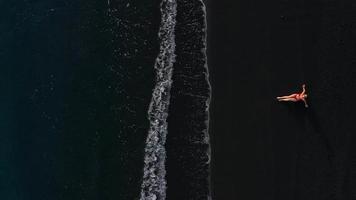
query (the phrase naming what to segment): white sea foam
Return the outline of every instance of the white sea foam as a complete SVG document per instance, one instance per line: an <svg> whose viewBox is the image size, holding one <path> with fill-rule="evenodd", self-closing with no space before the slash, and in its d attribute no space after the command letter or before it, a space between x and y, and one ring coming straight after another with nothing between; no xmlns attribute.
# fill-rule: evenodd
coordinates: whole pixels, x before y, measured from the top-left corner
<svg viewBox="0 0 356 200"><path fill-rule="evenodd" d="M167 124L168 110L170 98L170 92L172 81L173 64L175 60L175 36L174 34L176 22L176 8L177 10L176 0L162 0L161 5L161 23L159 31L160 47L160 51L155 63L154 67L156 71L156 83L153 92L151 101L148 112L148 118L150 122L150 126L146 142L144 164L144 171L141 189L140 200L164 200L166 197L166 171L165 167L166 153L165 146L167 131Z"/></svg>
<svg viewBox="0 0 356 200"><path fill-rule="evenodd" d="M212 199L211 194L211 185L210 178L211 170L210 166L211 158L211 150L209 133L210 115L209 111L212 93L212 88L209 79L209 70L207 60L207 15L206 6L203 0L198 0L201 2L203 11L204 13L204 30L205 34L203 38L204 47L203 50L202 50L205 56L205 62L204 67L206 68L206 72L205 77L209 87L209 96L206 101L206 111L207 119L205 123L206 124L205 137L205 143L208 144L208 148L207 153L208 159L207 163L209 166L209 175L208 179L209 185L209 193L207 199L210 200Z"/></svg>

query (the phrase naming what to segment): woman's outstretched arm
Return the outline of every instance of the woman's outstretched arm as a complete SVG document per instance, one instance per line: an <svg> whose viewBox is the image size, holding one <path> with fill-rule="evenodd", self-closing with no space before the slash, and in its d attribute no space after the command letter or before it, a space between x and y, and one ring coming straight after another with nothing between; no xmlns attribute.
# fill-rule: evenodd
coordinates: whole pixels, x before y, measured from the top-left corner
<svg viewBox="0 0 356 200"><path fill-rule="evenodd" d="M305 105L305 107L308 107L307 101L304 99L302 99Z"/></svg>
<svg viewBox="0 0 356 200"><path fill-rule="evenodd" d="M305 84L303 84L302 87L303 90L301 94L304 95L306 91L305 88Z"/></svg>

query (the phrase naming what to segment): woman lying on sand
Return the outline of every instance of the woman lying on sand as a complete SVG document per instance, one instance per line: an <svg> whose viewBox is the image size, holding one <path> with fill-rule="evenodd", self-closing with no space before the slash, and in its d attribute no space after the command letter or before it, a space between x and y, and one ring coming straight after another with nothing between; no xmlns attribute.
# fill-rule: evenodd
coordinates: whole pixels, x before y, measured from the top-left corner
<svg viewBox="0 0 356 200"><path fill-rule="evenodd" d="M297 93L286 96L278 97L277 98L278 101L290 101L294 102L303 101L305 105L305 107L308 107L306 100L307 96L307 94L305 94L306 90L305 89L305 84L302 85L303 91L299 94Z"/></svg>

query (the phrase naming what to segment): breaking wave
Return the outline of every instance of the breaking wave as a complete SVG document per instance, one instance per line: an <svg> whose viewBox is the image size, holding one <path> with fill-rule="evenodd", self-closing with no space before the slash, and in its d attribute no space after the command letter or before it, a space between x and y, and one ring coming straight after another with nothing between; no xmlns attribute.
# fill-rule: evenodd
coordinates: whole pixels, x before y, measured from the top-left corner
<svg viewBox="0 0 356 200"><path fill-rule="evenodd" d="M162 0L161 5L161 23L159 31L160 47L160 51L158 56L156 59L154 67L156 71L156 83L153 92L151 101L148 112L148 117L150 125L146 142L144 162L144 170L143 179L141 187L141 191L140 200L164 200L166 197L166 171L165 167L166 153L165 146L167 131L167 121L172 79L173 64L175 61L175 36L174 34L176 22L176 13L177 5L176 0Z"/></svg>

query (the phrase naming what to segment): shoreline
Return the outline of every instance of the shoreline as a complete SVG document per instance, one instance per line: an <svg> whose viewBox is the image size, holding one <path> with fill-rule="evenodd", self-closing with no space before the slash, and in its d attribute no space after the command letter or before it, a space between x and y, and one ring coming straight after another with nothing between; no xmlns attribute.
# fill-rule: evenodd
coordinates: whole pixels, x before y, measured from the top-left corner
<svg viewBox="0 0 356 200"><path fill-rule="evenodd" d="M205 44L206 66L208 74L207 76L207 80L209 84L210 92L210 96L207 103L207 110L208 114L207 127L208 127L207 132L209 147L209 148L207 153L209 157L208 178L207 176L208 181L209 193L208 200L213 200L213 191L212 172L213 156L212 154L213 150L212 137L213 139L212 126L212 108L214 93L212 76L211 72L211 68L209 60L210 56L210 44L209 32L210 30L209 26L210 18L210 0L200 0L203 2L205 10Z"/></svg>

